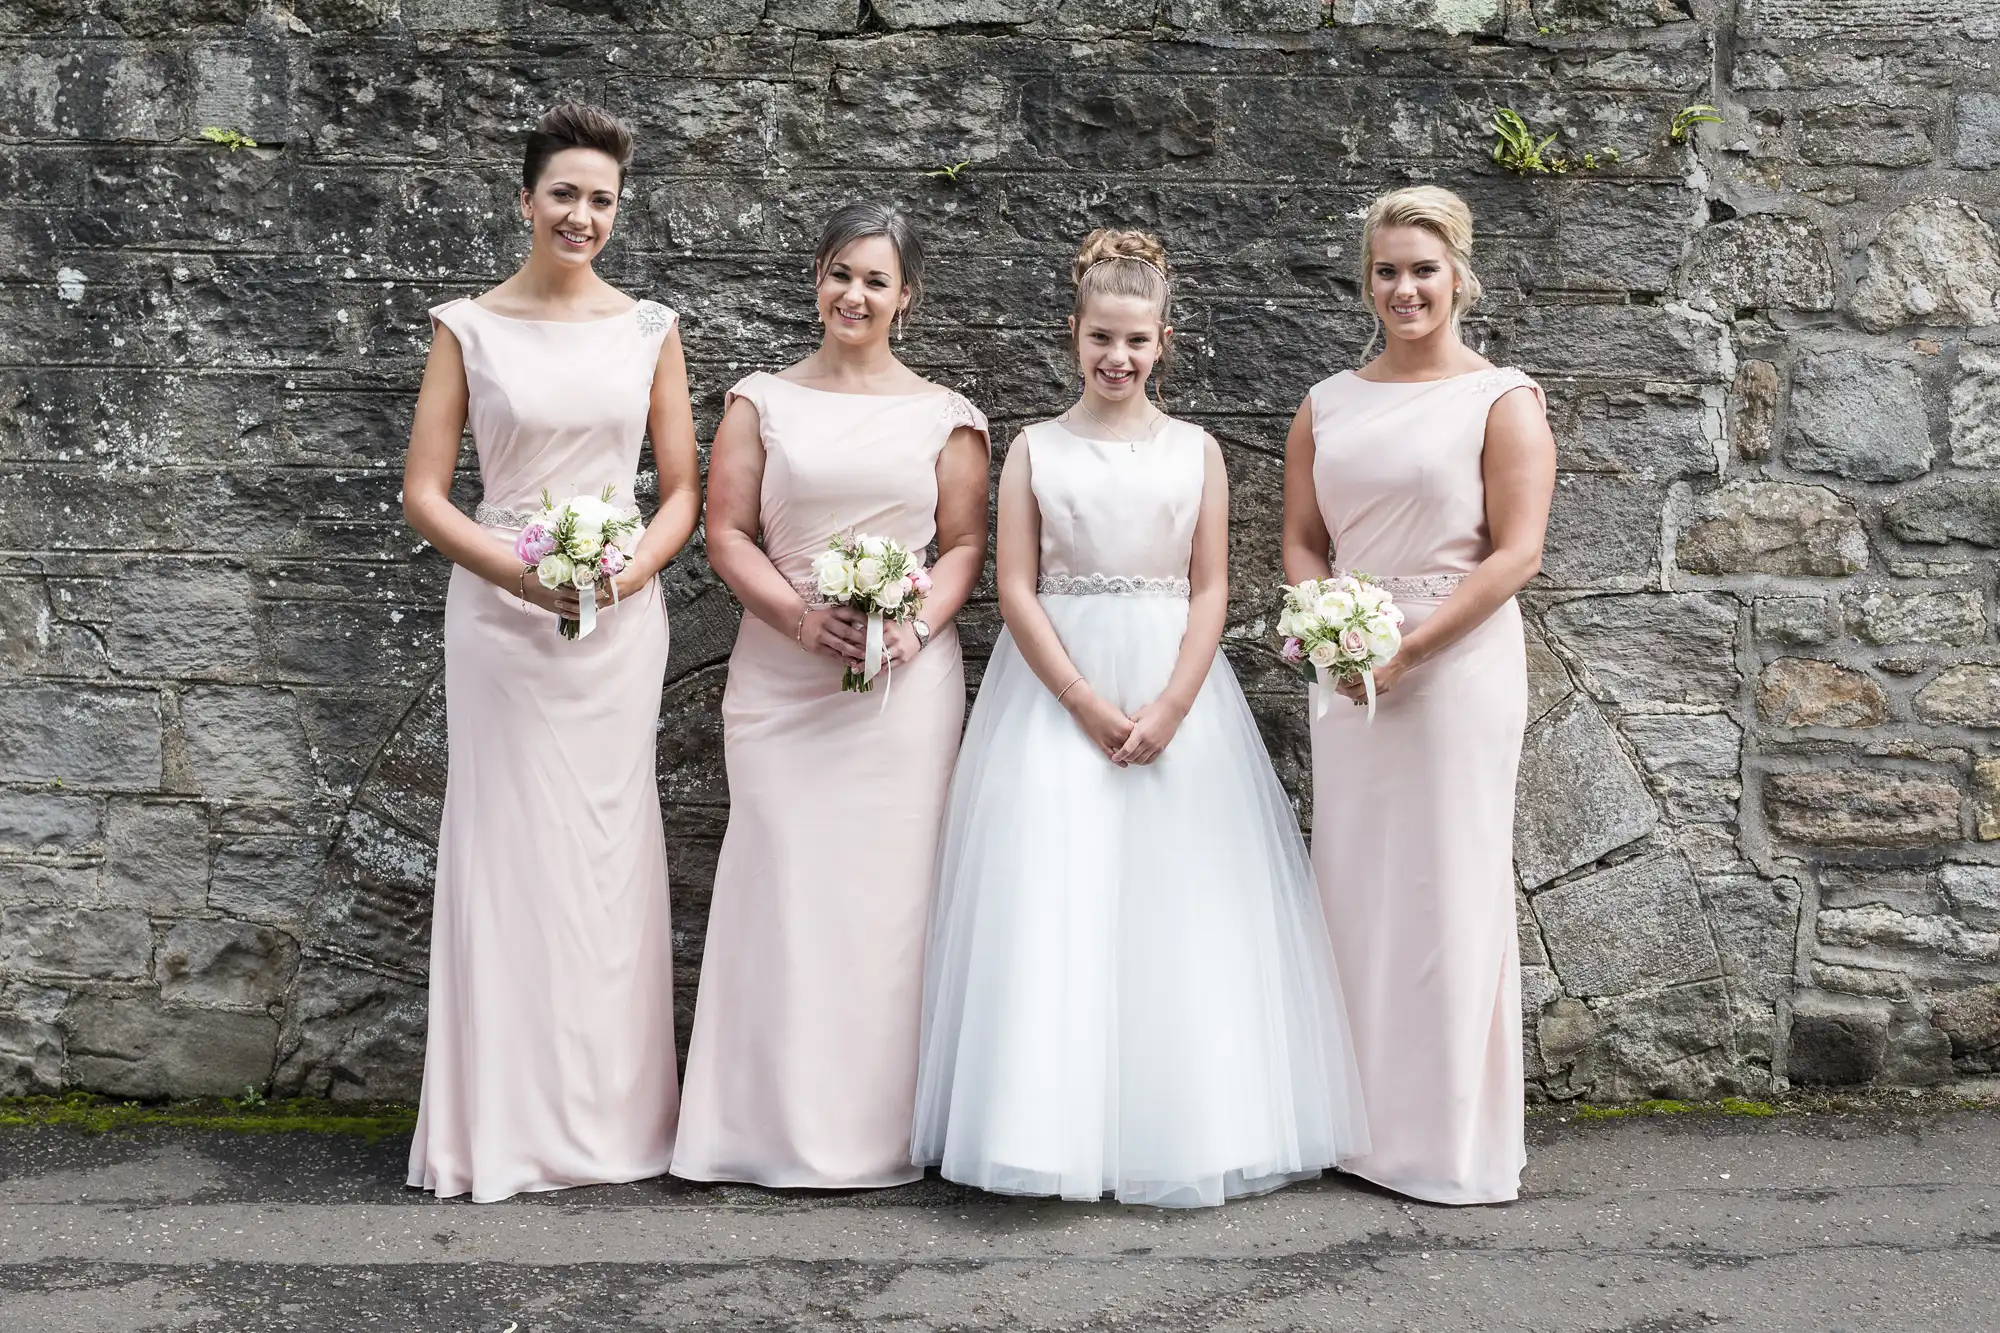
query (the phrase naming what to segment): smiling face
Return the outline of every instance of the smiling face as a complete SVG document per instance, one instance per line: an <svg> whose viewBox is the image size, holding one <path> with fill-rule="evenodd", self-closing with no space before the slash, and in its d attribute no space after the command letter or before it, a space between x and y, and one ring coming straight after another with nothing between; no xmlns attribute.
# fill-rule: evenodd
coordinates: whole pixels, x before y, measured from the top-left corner
<svg viewBox="0 0 2000 1333"><path fill-rule="evenodd" d="M1071 324L1086 391L1109 403L1121 402L1137 394L1143 395L1148 377L1160 357L1172 329L1162 326L1157 302L1142 297L1105 293L1089 298L1080 318L1073 318Z"/></svg>
<svg viewBox="0 0 2000 1333"><path fill-rule="evenodd" d="M822 267L816 291L819 316L831 337L858 347L885 340L890 336L896 315L909 304L910 292L904 282L896 247L886 234L858 238L836 252Z"/></svg>
<svg viewBox="0 0 2000 1333"><path fill-rule="evenodd" d="M533 232L533 251L558 263L589 265L610 239L618 207L620 174L618 162L607 154L592 148L568 148L551 156L532 191L521 191L521 208Z"/></svg>
<svg viewBox="0 0 2000 1333"><path fill-rule="evenodd" d="M1376 313L1390 339L1416 340L1431 336L1452 322L1457 280L1446 244L1437 234L1421 226L1383 227L1374 237L1369 273L1370 292Z"/></svg>

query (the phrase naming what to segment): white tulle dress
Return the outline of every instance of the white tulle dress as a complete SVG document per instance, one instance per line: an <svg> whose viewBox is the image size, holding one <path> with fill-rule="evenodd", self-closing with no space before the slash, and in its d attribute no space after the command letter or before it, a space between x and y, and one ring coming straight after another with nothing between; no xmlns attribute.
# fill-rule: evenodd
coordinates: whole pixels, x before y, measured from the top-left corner
<svg viewBox="0 0 2000 1333"><path fill-rule="evenodd" d="M1327 929L1302 837L1235 676L1220 654L1175 738L1154 765L1115 768L1081 731L1002 633L972 712L948 801L928 952L913 1160L941 1166L945 1177L995 1192L1194 1207L1282 1187L1367 1148L1365 1117ZM1077 668L1097 691L1130 713L1167 685L1187 623L1189 557L1204 484L1206 436L1199 427L1173 420L1144 445L1085 438L1052 421L1027 427L1013 447L1027 449L1041 529L1040 600Z"/></svg>

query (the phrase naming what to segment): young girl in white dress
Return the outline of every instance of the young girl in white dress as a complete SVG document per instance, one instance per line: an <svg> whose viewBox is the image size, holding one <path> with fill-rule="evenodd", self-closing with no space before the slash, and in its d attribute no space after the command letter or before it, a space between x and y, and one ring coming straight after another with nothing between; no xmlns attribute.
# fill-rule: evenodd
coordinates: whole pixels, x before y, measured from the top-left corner
<svg viewBox="0 0 2000 1333"><path fill-rule="evenodd" d="M967 728L947 807L928 955L913 1158L953 1180L998 1192L1174 1206L1212 1205L1310 1177L1368 1144L1352 1049L1316 885L1297 825L1236 679L1217 649L1227 607L1227 482L1218 445L1201 427L1166 416L1146 399L1146 384L1169 339L1166 257L1157 239L1139 232L1099 230L1086 239L1072 266L1077 298L1070 328L1084 383L1081 399L1060 417L1025 427L1006 456L999 497L997 579L1005 623Z"/></svg>

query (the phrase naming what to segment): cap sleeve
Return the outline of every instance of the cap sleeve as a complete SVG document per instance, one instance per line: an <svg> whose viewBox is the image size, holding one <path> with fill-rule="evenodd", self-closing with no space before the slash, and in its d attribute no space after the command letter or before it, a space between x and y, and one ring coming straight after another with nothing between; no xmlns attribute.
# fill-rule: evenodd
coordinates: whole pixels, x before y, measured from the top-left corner
<svg viewBox="0 0 2000 1333"><path fill-rule="evenodd" d="M959 393L952 391L947 394L947 401L943 415L943 423L946 436L960 427L969 427L979 434L984 449L990 454L991 440L989 424L984 414Z"/></svg>
<svg viewBox="0 0 2000 1333"><path fill-rule="evenodd" d="M468 324L472 302L469 298L456 298L431 307L428 312L433 327L442 326L450 330L462 345L470 340Z"/></svg>
<svg viewBox="0 0 2000 1333"><path fill-rule="evenodd" d="M1482 385L1489 407L1503 395L1515 389L1525 387L1531 389L1543 411L1547 410L1546 392L1537 382L1518 367L1496 367L1482 376Z"/></svg>
<svg viewBox="0 0 2000 1333"><path fill-rule="evenodd" d="M757 371L742 378L725 393L724 411L739 398L749 402L757 411L761 421L768 421L769 414L767 407L770 376L765 372Z"/></svg>
<svg viewBox="0 0 2000 1333"><path fill-rule="evenodd" d="M634 308L634 315L641 335L657 345L673 332L679 322L677 312L657 302L641 299Z"/></svg>

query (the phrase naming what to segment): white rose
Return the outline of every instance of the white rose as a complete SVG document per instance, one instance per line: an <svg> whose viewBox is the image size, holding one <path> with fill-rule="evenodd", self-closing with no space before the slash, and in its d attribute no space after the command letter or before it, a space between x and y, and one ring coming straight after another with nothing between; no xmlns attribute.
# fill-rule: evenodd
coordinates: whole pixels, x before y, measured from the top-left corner
<svg viewBox="0 0 2000 1333"><path fill-rule="evenodd" d="M1376 660L1385 662L1396 654L1400 647L1401 639L1400 631L1392 624L1385 624L1381 633L1377 633L1371 628L1366 635L1370 655Z"/></svg>
<svg viewBox="0 0 2000 1333"><path fill-rule="evenodd" d="M881 560L874 557L864 556L854 564L853 580L855 589L862 593L873 593L881 585L883 578L883 566Z"/></svg>
<svg viewBox="0 0 2000 1333"><path fill-rule="evenodd" d="M1330 623L1335 624L1343 623L1352 617L1357 609L1355 598L1344 590L1335 590L1322 596L1316 609L1318 614Z"/></svg>
<svg viewBox="0 0 2000 1333"><path fill-rule="evenodd" d="M843 599L851 595L854 590L852 572L843 556L838 551L828 550L814 558L813 567L820 593L830 599Z"/></svg>
<svg viewBox="0 0 2000 1333"><path fill-rule="evenodd" d="M1358 597L1364 584L1352 575L1343 575L1331 581L1332 589L1346 594L1351 597Z"/></svg>
<svg viewBox="0 0 2000 1333"><path fill-rule="evenodd" d="M592 561L599 555L604 545L600 530L578 528L569 544L569 555L580 561Z"/></svg>
<svg viewBox="0 0 2000 1333"><path fill-rule="evenodd" d="M1394 600L1388 590L1378 585L1369 584L1363 585L1359 601L1361 605L1373 611L1388 605Z"/></svg>
<svg viewBox="0 0 2000 1333"><path fill-rule="evenodd" d="M1313 666L1324 669L1333 667L1338 659L1337 651L1332 641L1323 641L1313 646L1307 657Z"/></svg>
<svg viewBox="0 0 2000 1333"><path fill-rule="evenodd" d="M1384 615L1378 613L1369 615L1363 622L1361 626L1364 633L1372 638L1386 637L1394 628L1392 622Z"/></svg>
<svg viewBox="0 0 2000 1333"><path fill-rule="evenodd" d="M857 545L862 555L880 561L887 553L887 544L883 539L862 534L857 540Z"/></svg>
<svg viewBox="0 0 2000 1333"><path fill-rule="evenodd" d="M894 611L902 604L909 587L907 579L895 579L884 582L874 593L874 601L885 610Z"/></svg>
<svg viewBox="0 0 2000 1333"><path fill-rule="evenodd" d="M594 561L579 561L574 564L571 582L579 590L590 588L598 579L597 567Z"/></svg>
<svg viewBox="0 0 2000 1333"><path fill-rule="evenodd" d="M562 586L570 581L574 573L574 564L568 556L558 552L546 556L538 565L536 570L538 581L546 588L554 589Z"/></svg>

